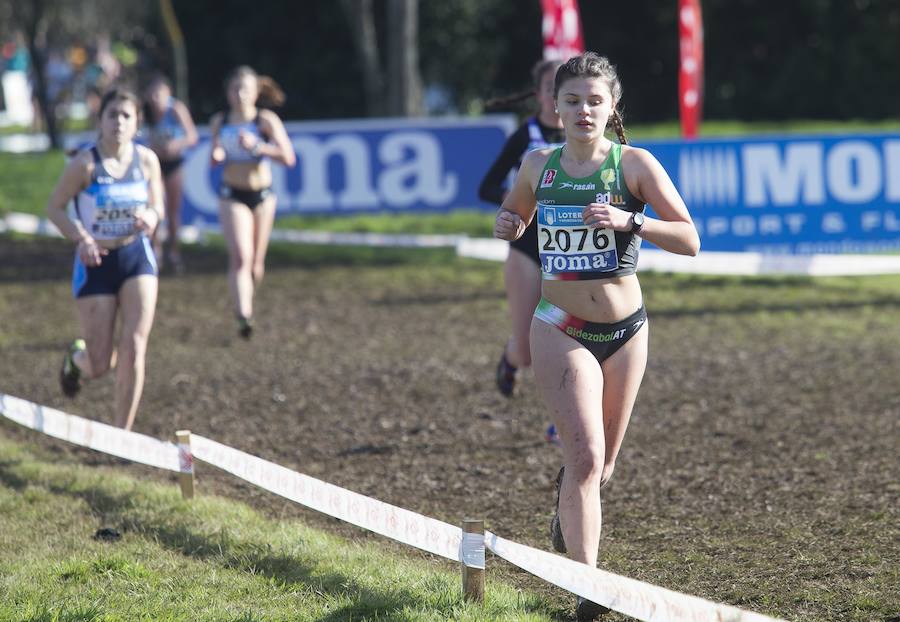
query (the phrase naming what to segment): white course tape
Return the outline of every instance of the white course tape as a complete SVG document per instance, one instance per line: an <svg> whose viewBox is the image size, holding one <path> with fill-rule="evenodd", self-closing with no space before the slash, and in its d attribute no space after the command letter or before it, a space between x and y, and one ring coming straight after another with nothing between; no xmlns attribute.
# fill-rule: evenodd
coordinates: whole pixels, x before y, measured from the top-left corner
<svg viewBox="0 0 900 622"><path fill-rule="evenodd" d="M79 417L0 393L0 414L24 426L85 447L151 466L177 472L191 473L195 457L269 491L326 514L401 542L464 564L473 568L484 568L485 547L500 557L542 579L578 595L645 622L785 622L777 619L680 593L590 567L563 557L506 540L488 531L482 534L463 533L461 528L365 496L318 480L198 435L191 435L191 444L175 444Z"/></svg>
<svg viewBox="0 0 900 622"><path fill-rule="evenodd" d="M900 255L856 254L828 254L794 255L741 252L702 252L696 257L683 256L651 248L641 249L639 271L644 272L653 271L683 273L724 275L755 275L770 274L824 276L892 274L900 273ZM432 248L455 247L457 256L493 261L505 261L509 252L509 242L491 238L471 238L466 235L392 234L275 229L271 233L271 240L301 244L382 247ZM32 215L12 212L0 221L0 233L7 231L36 235L61 236L55 226L47 220ZM181 241L187 243L202 243L208 234L221 234L218 225L183 225L179 231Z"/></svg>
<svg viewBox="0 0 900 622"><path fill-rule="evenodd" d="M29 214L13 212L6 215L3 230L7 230L19 233L56 237L62 237L62 235L56 227L47 219L43 219L37 216Z"/></svg>
<svg viewBox="0 0 900 622"><path fill-rule="evenodd" d="M703 251L696 257L679 255L652 248L645 248L640 250L639 272L653 271L683 273L726 275L750 275L773 274L823 276L895 274L900 272L900 255L856 254L829 254L793 255L746 252L725 252ZM469 238L460 240L455 248L458 256L493 261L505 261L509 251L509 243L502 240L486 238Z"/></svg>
<svg viewBox="0 0 900 622"><path fill-rule="evenodd" d="M192 433L191 447L194 458L215 466L269 491L313 509L390 538L455 561L461 561L462 535L461 528L409 511L324 482Z"/></svg>
<svg viewBox="0 0 900 622"><path fill-rule="evenodd" d="M690 596L600 570L563 557L506 540L490 532L485 532L486 547L499 556L542 579L604 606L646 622L785 622L770 617L715 603L698 597Z"/></svg>
<svg viewBox="0 0 900 622"><path fill-rule="evenodd" d="M485 260L488 261L505 261L508 256L510 247L508 242L502 240L490 238L467 238L459 241L456 246L456 253L458 256Z"/></svg>
<svg viewBox="0 0 900 622"><path fill-rule="evenodd" d="M801 255L772 254L748 252L702 252L696 257L672 254L658 249L641 249L640 254L640 271L654 271L684 273L734 275L754 275L775 274L821 276L864 275L892 274L900 272L900 255L854 254L823 254Z"/></svg>
<svg viewBox="0 0 900 622"><path fill-rule="evenodd" d="M69 414L8 395L0 393L0 413L7 418L26 427L75 444L132 461L163 469L178 472L180 468L178 450L174 444L154 438Z"/></svg>
<svg viewBox="0 0 900 622"><path fill-rule="evenodd" d="M338 232L284 229L273 229L271 236L272 241L279 241L308 244L362 246L377 247L403 247L426 248L454 247L466 236L458 235L412 234L391 234L348 232Z"/></svg>
<svg viewBox="0 0 900 622"><path fill-rule="evenodd" d="M285 229L273 229L270 237L272 241L317 245L337 245L394 248L398 247L415 248L454 248L468 236L462 235L415 234L389 234L354 232L339 232ZM57 237L62 237L57 228L50 221L31 214L13 212L0 219L0 232L10 231L32 235L43 235ZM221 228L217 225L185 225L181 227L179 237L183 243L202 243L209 234L221 234Z"/></svg>

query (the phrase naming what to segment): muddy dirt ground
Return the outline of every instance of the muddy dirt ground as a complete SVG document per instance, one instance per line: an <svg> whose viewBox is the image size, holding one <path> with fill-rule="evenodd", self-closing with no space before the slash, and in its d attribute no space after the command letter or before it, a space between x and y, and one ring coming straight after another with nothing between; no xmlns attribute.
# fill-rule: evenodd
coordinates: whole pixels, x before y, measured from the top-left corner
<svg viewBox="0 0 900 622"><path fill-rule="evenodd" d="M615 474L604 494L604 529L599 562L605 569L696 595L793 620L897 620L900 615L900 465L900 294L895 281L870 280L859 286L801 279L732 281L649 275L642 278L651 324L651 358ZM223 253L209 248L189 250L187 276L162 279L143 399L135 430L164 439L185 428L315 477L454 524L467 517L481 517L496 534L546 549L560 450L543 439L548 419L526 372L513 399L502 398L494 387L493 370L508 329L500 266L426 254L407 262L387 253L322 260L320 251L274 251L257 303L258 327L251 341L240 340L227 306ZM78 329L68 285L72 249L61 241L0 238L0 391L85 416L111 421L112 377L89 383L75 401L62 398L56 381L61 354ZM199 490L234 496L278 516L297 517L356 538L370 536L199 465ZM43 446L91 464L108 464L105 457L39 436L3 420L0 434ZM496 575L548 593L564 607L569 597L496 560ZM119 466L145 477L166 478L146 468Z"/></svg>

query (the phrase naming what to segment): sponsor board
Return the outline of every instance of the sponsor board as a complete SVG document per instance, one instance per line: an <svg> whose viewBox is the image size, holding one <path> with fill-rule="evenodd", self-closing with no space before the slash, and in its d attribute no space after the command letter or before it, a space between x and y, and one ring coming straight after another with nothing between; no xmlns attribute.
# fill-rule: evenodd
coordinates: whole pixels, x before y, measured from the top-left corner
<svg viewBox="0 0 900 622"><path fill-rule="evenodd" d="M637 143L657 156L686 201L702 237L702 250L793 254L882 252L900 250L900 134L875 134L752 138L732 140L652 141ZM273 165L273 189L278 198L278 214L355 214L365 212L447 211L460 208L497 209L477 198L478 185L516 123L511 115L468 119L387 119L288 123L286 128L299 157L295 168ZM209 168L209 138L205 132L200 144L186 156L183 219L188 224L209 224L218 221L218 186L222 170ZM555 182L556 171L547 171L540 184L550 186ZM601 179L604 191L616 179ZM613 205L619 195L608 196Z"/></svg>
<svg viewBox="0 0 900 622"><path fill-rule="evenodd" d="M667 170L684 198L699 229L704 250L799 254L879 252L900 250L900 134L862 135L653 142L639 144L654 154Z"/></svg>
<svg viewBox="0 0 900 622"><path fill-rule="evenodd" d="M277 214L345 214L381 211L445 211L460 208L497 209L477 199L478 185L516 123L509 115L492 115L477 119L385 119L286 123L286 129L298 156L296 166L289 168L272 163L273 190L277 197ZM201 142L186 155L183 221L190 224L212 223L218 220L218 188L221 177L221 167L210 168L210 140L208 132L201 132Z"/></svg>

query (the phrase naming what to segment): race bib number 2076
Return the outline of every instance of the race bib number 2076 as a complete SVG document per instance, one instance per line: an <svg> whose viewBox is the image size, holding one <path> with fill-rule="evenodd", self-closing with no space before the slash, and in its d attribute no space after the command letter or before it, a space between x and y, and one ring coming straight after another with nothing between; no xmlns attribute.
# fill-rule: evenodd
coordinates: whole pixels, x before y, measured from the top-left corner
<svg viewBox="0 0 900 622"><path fill-rule="evenodd" d="M543 272L548 275L575 272L605 272L618 268L615 234L614 230L589 227L584 224L582 217L583 208L578 206L548 205L538 204L538 248Z"/></svg>

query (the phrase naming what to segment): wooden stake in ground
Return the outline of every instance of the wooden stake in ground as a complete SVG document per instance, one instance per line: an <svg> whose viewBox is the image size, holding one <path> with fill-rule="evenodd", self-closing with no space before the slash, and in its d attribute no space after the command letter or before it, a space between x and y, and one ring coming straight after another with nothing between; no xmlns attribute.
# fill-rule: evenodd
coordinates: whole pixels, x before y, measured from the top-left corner
<svg viewBox="0 0 900 622"><path fill-rule="evenodd" d="M176 432L176 436L179 453L180 471L179 478L183 499L192 499L194 495L194 478L193 459L190 447L190 440L191 434L189 430L181 430Z"/></svg>
<svg viewBox="0 0 900 622"><path fill-rule="evenodd" d="M483 603L484 595L485 554L484 537L484 520L464 519L462 527L462 577L464 597L467 600Z"/></svg>

